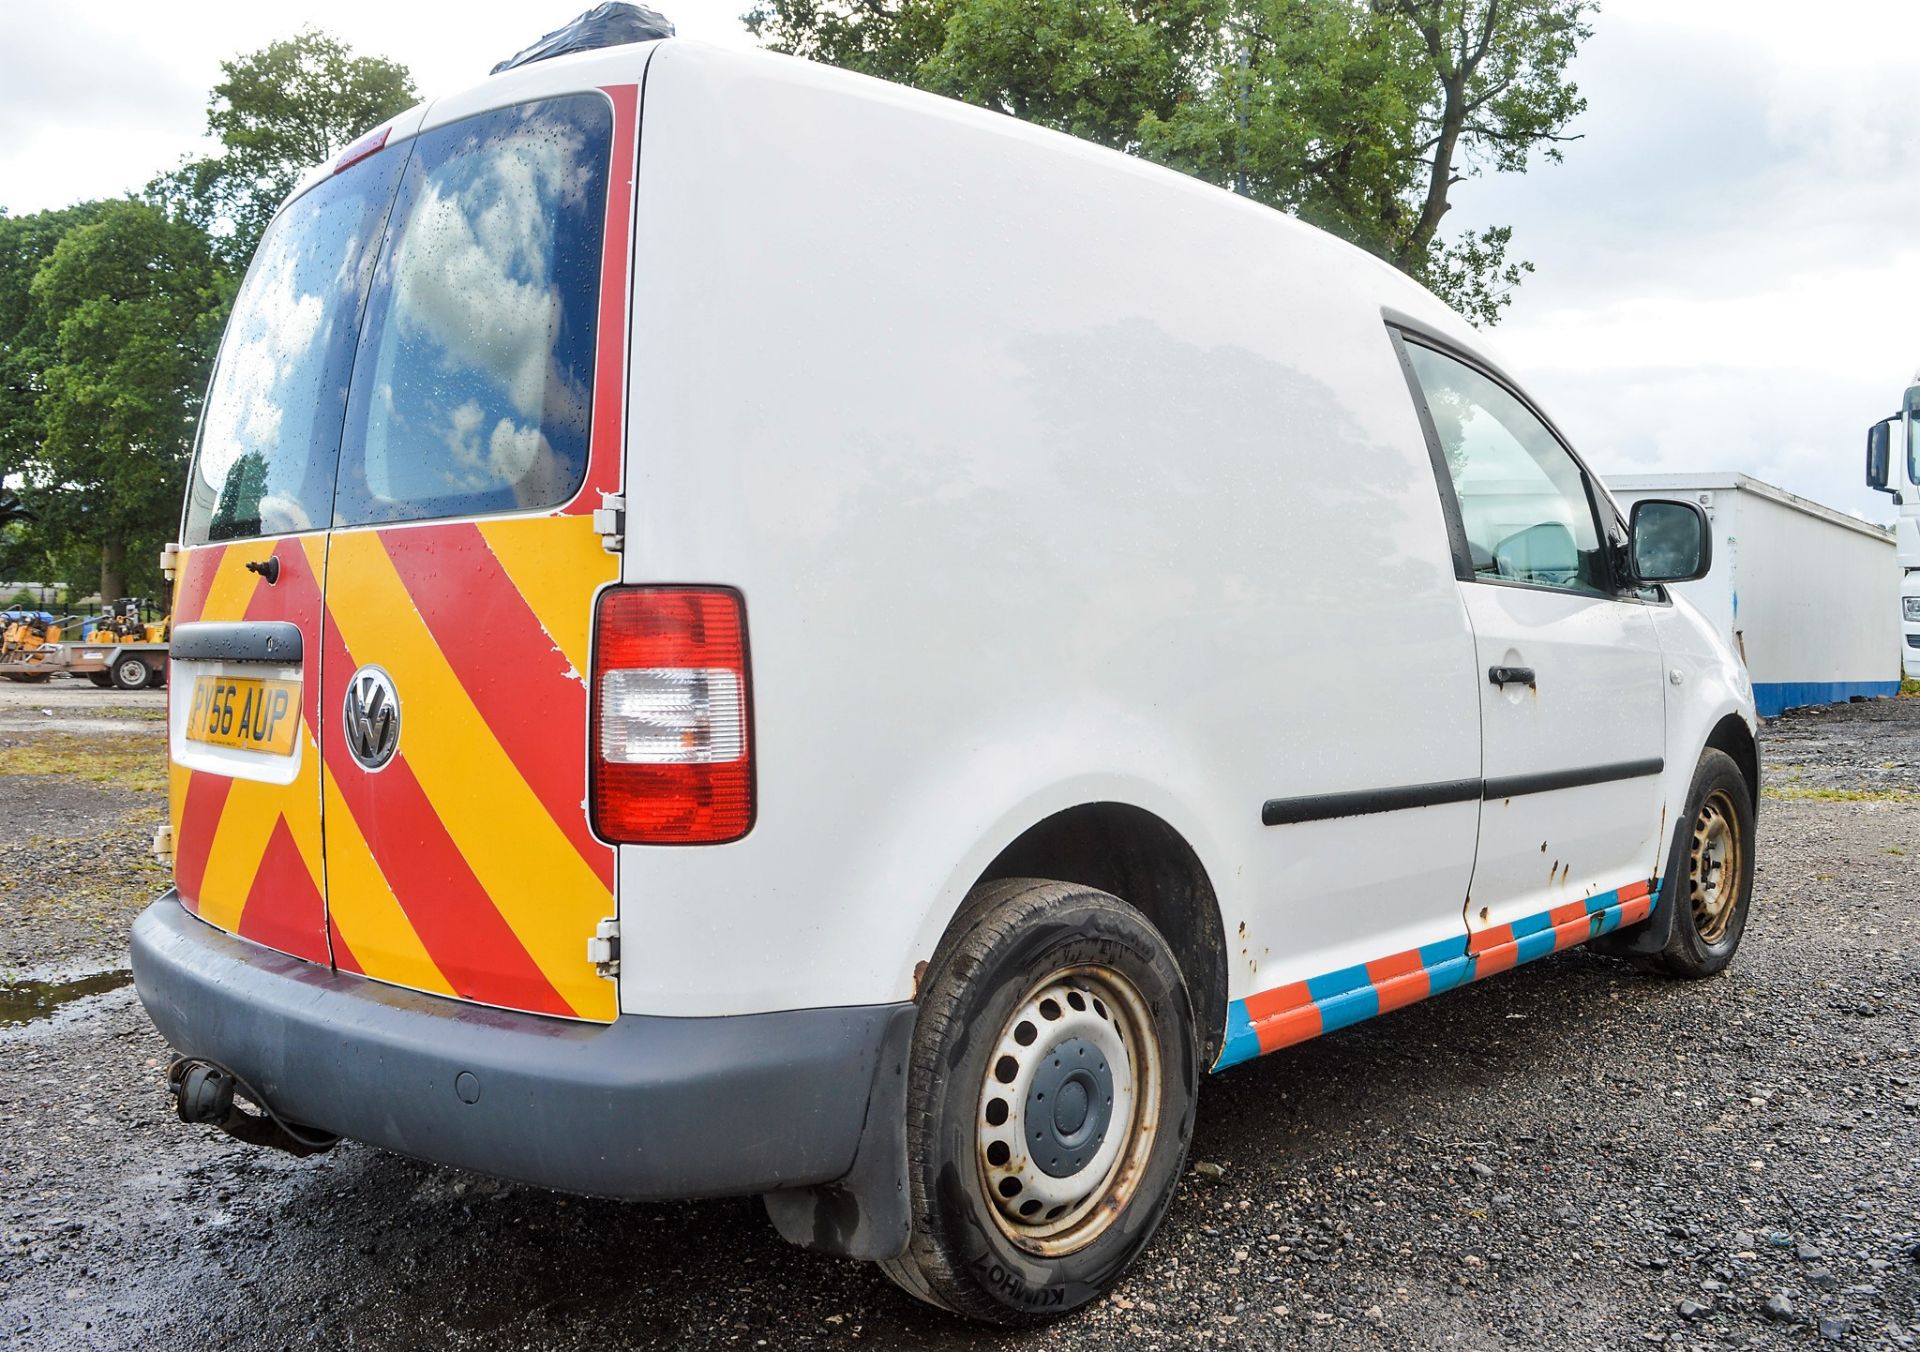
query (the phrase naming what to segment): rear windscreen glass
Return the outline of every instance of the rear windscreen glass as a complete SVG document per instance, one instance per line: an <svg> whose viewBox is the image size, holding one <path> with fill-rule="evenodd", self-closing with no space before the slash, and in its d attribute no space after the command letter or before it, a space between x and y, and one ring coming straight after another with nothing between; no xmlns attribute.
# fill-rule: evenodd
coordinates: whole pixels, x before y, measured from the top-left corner
<svg viewBox="0 0 1920 1352"><path fill-rule="evenodd" d="M361 304L405 152L389 150L321 183L286 206L265 233L234 304L211 383L190 481L183 542L190 544L325 528L330 518L337 457Z"/></svg>
<svg viewBox="0 0 1920 1352"><path fill-rule="evenodd" d="M476 116L419 135L401 183L366 309L366 323L352 382L333 519L339 526L542 509L562 505L576 493L585 475L611 120L610 104L596 94L524 104Z"/></svg>

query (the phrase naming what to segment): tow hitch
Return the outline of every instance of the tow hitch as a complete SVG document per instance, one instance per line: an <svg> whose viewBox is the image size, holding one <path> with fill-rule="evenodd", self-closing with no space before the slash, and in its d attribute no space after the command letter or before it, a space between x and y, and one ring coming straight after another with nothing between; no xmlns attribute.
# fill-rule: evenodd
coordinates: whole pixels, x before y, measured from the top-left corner
<svg viewBox="0 0 1920 1352"><path fill-rule="evenodd" d="M340 1138L283 1121L253 1088L224 1066L196 1058L177 1058L170 1064L166 1080L180 1120L190 1124L214 1124L229 1135L246 1143L283 1150L300 1158L329 1151ZM235 1101L236 1090L261 1108L263 1113L251 1113Z"/></svg>

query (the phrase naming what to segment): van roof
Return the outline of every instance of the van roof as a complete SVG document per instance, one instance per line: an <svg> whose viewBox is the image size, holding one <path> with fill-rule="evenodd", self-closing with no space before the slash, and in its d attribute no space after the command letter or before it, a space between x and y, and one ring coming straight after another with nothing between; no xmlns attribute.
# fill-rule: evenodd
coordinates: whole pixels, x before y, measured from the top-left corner
<svg viewBox="0 0 1920 1352"><path fill-rule="evenodd" d="M1290 215L1174 169L985 108L820 63L778 53L722 47L694 39L673 37L570 53L510 68L419 104L386 123L388 147L421 131L522 100L639 80L657 53L671 52L673 60L698 62L726 79L750 79L853 91L877 104L899 106L969 124L981 133L1026 141L1058 154L1098 162L1109 171L1153 182L1160 189L1210 197L1217 209L1259 213L1270 224L1276 248L1308 254L1345 253L1377 284L1363 300L1461 347L1498 371L1512 371L1495 346L1430 291L1383 259ZM314 168L288 200L292 200L337 170L331 163Z"/></svg>

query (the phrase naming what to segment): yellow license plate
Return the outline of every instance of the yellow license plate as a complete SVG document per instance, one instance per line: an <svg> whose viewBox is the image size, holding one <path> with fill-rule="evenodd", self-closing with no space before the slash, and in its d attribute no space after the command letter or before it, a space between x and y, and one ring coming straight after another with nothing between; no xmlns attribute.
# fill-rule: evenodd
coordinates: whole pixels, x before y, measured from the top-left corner
<svg viewBox="0 0 1920 1352"><path fill-rule="evenodd" d="M187 740L283 756L291 753L300 719L299 682L227 676L203 676L196 678L185 730Z"/></svg>

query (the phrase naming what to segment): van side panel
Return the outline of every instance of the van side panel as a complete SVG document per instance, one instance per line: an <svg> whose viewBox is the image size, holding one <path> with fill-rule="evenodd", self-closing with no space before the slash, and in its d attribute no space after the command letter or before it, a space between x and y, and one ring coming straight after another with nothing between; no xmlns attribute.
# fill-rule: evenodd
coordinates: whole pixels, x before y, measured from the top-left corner
<svg viewBox="0 0 1920 1352"><path fill-rule="evenodd" d="M1430 785L1479 775L1478 684L1435 479L1380 308L1438 311L1437 303L1360 252L1194 181L963 106L798 63L666 43L649 66L641 167L634 345L626 581L736 585L745 594L752 649L758 814L751 834L723 848L622 848L623 1009L698 1016L902 999L968 887L1002 847L1048 814L1083 802L1124 801L1161 816L1195 848L1219 895L1235 997L1461 935L1479 805L1458 800L1386 816L1262 826L1267 799Z"/></svg>

